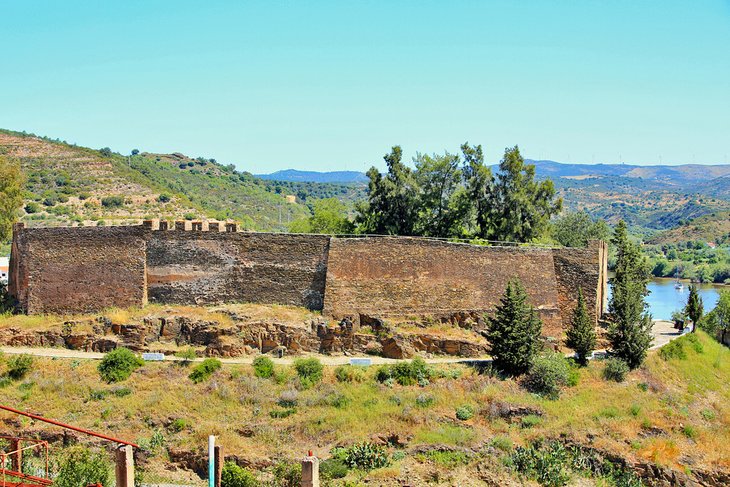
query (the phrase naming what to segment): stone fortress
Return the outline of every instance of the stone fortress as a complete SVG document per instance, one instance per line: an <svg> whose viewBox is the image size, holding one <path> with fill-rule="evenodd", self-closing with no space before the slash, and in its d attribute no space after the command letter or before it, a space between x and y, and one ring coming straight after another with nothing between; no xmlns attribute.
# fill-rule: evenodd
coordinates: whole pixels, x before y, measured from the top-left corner
<svg viewBox="0 0 730 487"><path fill-rule="evenodd" d="M35 228L14 225L10 267L10 291L23 311L30 314L95 312L112 307L139 307L149 303L206 305L241 302L299 306L322 311L326 317L358 321L368 318L427 316L440 318L475 316L493 311L510 278L521 280L544 323L544 335L559 336L570 319L580 287L596 321L604 311L606 299L607 247L602 241L592 241L587 248L552 248L521 246L482 246L411 237L337 237L324 235L240 232L235 223L146 221L140 226Z"/></svg>

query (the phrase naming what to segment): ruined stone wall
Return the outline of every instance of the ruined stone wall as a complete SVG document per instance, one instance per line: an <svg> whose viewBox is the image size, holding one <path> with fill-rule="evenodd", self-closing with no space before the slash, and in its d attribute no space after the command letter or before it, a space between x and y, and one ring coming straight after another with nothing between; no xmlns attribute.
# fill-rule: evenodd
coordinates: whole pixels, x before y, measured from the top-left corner
<svg viewBox="0 0 730 487"><path fill-rule="evenodd" d="M344 239L335 238L331 240L324 312L337 316L404 316L422 314L445 315L466 311L493 313L510 278L518 278L525 287L532 303L538 310L544 323L543 333L547 336L560 337L575 305L578 286L582 287L589 310L595 310L596 319L601 311L601 251L598 243L588 249L546 249L515 247L484 247L411 238Z"/></svg>
<svg viewBox="0 0 730 487"><path fill-rule="evenodd" d="M492 313L511 277L522 281L544 323L544 335L560 337L575 305L578 287L582 288L589 309L598 317L603 311L607 259L605 243L595 242L585 249L559 249L516 247L485 247L416 238L393 237L373 238L332 238L322 235L265 234L236 232L235 226L222 227L214 224L166 225L161 229L147 226L26 229L17 224L14 234L10 270L10 291L27 313L51 313L95 311L113 306L139 306L148 302L178 304L211 304L231 302L250 302L303 306L337 318L364 315L374 317L447 316L459 313Z"/></svg>
<svg viewBox="0 0 730 487"><path fill-rule="evenodd" d="M510 247L485 247L412 238L342 239L333 238L331 242L325 301L325 312L338 316L363 314L373 316L403 316L423 314L444 315L466 311L493 312L510 278L518 278L526 288L532 303L538 310L544 322L546 334L559 333L561 321L553 255L550 249Z"/></svg>
<svg viewBox="0 0 730 487"><path fill-rule="evenodd" d="M320 311L323 305L329 237L319 235L267 234L232 232L177 230L157 230L150 233L147 249L147 273L149 301L159 303L204 304L231 302L251 302L302 306Z"/></svg>
<svg viewBox="0 0 730 487"><path fill-rule="evenodd" d="M93 311L115 306L120 307L140 306L146 303L146 282L145 255L147 231L143 227L133 226L120 227L50 228L26 229L16 224L12 248L11 293L15 296L23 310L31 314L46 313L64 313Z"/></svg>
<svg viewBox="0 0 730 487"><path fill-rule="evenodd" d="M565 327L569 322L573 311L577 304L578 290L581 289L584 297L587 309L598 320L605 310L607 273L607 248L605 243L601 241L591 241L587 248L556 248L552 250L555 268L556 284L559 299L558 302Z"/></svg>

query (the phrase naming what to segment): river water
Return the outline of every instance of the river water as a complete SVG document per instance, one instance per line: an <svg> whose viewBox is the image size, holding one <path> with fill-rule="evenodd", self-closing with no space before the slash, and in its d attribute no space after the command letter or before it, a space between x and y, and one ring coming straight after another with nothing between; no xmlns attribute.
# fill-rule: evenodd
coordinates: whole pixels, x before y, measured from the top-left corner
<svg viewBox="0 0 730 487"><path fill-rule="evenodd" d="M649 284L648 289L650 293L647 299L652 317L655 319L670 320L672 312L683 308L686 304L689 291L689 281L682 281L684 286L682 290L675 289L675 281L672 279L653 279ZM702 284L697 284L704 306L704 311L707 312L713 309L719 297L719 291L722 289L730 290L730 286L724 285Z"/></svg>

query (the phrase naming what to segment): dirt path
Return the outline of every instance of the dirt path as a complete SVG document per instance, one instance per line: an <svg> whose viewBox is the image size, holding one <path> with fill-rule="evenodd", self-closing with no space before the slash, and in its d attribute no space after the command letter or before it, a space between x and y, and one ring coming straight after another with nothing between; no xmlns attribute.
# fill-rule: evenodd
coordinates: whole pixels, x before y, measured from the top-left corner
<svg viewBox="0 0 730 487"><path fill-rule="evenodd" d="M5 347L0 347L5 354L25 354L42 357L70 359L87 359L98 360L103 358L103 353L81 351L57 348ZM654 341L651 350L660 348L681 335L679 331L675 330L671 321L656 320L653 327ZM324 365L333 366L348 364L352 358L369 359L371 364L377 364L396 363L404 359L391 359L375 356L334 356L311 354L318 358ZM425 362L435 364L486 362L490 360L489 356L471 358L457 357L446 357L426 358ZM233 358L220 358L222 362L228 364L251 364L257 356L246 356ZM280 364L289 365L302 356L290 356L281 358L275 358L271 357L274 362ZM183 359L170 355L165 355L164 361L182 361ZM192 361L201 362L204 358L197 358Z"/></svg>

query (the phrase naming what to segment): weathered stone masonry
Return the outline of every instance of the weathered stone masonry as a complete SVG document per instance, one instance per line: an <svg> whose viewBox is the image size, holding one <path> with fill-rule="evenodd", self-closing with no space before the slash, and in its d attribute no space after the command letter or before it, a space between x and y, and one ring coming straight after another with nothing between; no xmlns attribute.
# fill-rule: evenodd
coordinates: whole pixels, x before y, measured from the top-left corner
<svg viewBox="0 0 730 487"><path fill-rule="evenodd" d="M516 247L485 247L415 238L389 237L367 238L337 238L320 235L269 234L237 232L235 227L212 225L148 225L141 226L26 229L20 223L14 227L10 290L24 311L31 313L62 313L100 310L109 307L141 306L147 303L203 304L246 302L295 305L323 311L331 317L444 316L457 313L480 313L493 311L509 279L518 278L524 284L545 323L545 334L555 336L568 321L580 288L597 319L604 310L606 271L606 246L601 242L594 242L586 249L559 249Z"/></svg>

